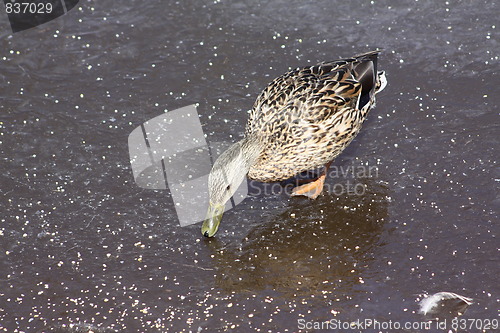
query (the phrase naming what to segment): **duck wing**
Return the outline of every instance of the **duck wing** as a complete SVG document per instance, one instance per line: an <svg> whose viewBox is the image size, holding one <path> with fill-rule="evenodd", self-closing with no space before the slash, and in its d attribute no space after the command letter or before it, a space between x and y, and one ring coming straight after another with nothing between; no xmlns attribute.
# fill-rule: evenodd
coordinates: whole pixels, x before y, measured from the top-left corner
<svg viewBox="0 0 500 333"><path fill-rule="evenodd" d="M314 66L298 68L274 79L261 93L256 100L249 117L245 133L251 133L257 130L270 121L279 121L280 117L300 108L301 112L298 116L307 117L306 113L310 113L313 118L320 116L323 112L316 111L318 104L333 105L346 103L351 104L359 98L360 103L355 107L362 108L374 97L377 86L377 56L380 51L372 51L355 57L328 62L324 62ZM332 112L328 112L323 116L327 116ZM360 94L360 86L362 89Z"/></svg>

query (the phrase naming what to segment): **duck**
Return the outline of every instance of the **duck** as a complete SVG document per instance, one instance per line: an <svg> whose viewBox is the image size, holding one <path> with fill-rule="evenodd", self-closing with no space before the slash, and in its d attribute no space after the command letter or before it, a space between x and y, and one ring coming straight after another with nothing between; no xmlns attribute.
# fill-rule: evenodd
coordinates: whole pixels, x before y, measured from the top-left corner
<svg viewBox="0 0 500 333"><path fill-rule="evenodd" d="M375 95L385 88L387 81L384 71L378 71L377 64L380 49L355 56L294 69L274 79L258 96L249 115L243 139L231 145L215 162L208 177L209 208L201 229L202 235L212 237L217 233L226 204L246 178L262 182L276 182L285 180L307 171L322 168L317 178L293 188L291 195L315 199L322 193L328 169L333 160L349 145L359 132L369 112L375 105Z"/></svg>

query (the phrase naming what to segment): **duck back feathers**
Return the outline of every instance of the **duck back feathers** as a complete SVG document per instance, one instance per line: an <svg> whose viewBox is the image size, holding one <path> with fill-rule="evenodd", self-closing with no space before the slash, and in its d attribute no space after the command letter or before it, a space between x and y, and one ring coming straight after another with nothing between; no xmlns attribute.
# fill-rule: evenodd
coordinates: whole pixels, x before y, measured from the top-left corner
<svg viewBox="0 0 500 333"><path fill-rule="evenodd" d="M358 133L369 110L375 103L375 94L385 87L385 73L377 71L377 58L379 51L373 51L349 58L296 69L286 73L272 81L262 92L257 99L250 114L245 133L246 138L255 138L262 141L263 150L258 159L250 169L248 176L259 181L277 181L289 178L301 172L319 167L333 160L352 140Z"/></svg>

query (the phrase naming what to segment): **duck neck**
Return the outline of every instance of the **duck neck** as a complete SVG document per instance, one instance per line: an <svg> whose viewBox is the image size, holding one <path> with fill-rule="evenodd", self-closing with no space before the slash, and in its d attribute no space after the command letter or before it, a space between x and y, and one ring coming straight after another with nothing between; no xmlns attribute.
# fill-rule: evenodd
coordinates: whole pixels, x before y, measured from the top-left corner
<svg viewBox="0 0 500 333"><path fill-rule="evenodd" d="M251 134L246 136L243 140L240 141L241 145L242 153L245 164L247 170L246 171L250 170L251 166L255 163L261 154L264 148L264 144L262 138L255 134Z"/></svg>

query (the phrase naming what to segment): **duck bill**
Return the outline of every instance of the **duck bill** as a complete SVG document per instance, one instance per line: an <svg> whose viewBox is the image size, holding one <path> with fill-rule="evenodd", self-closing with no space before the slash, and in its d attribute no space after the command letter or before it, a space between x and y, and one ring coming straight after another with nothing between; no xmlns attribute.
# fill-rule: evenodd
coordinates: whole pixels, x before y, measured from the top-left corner
<svg viewBox="0 0 500 333"><path fill-rule="evenodd" d="M210 204L207 214L206 218L203 223L201 230L202 234L206 237L212 237L216 234L224 212L224 205L216 205Z"/></svg>

